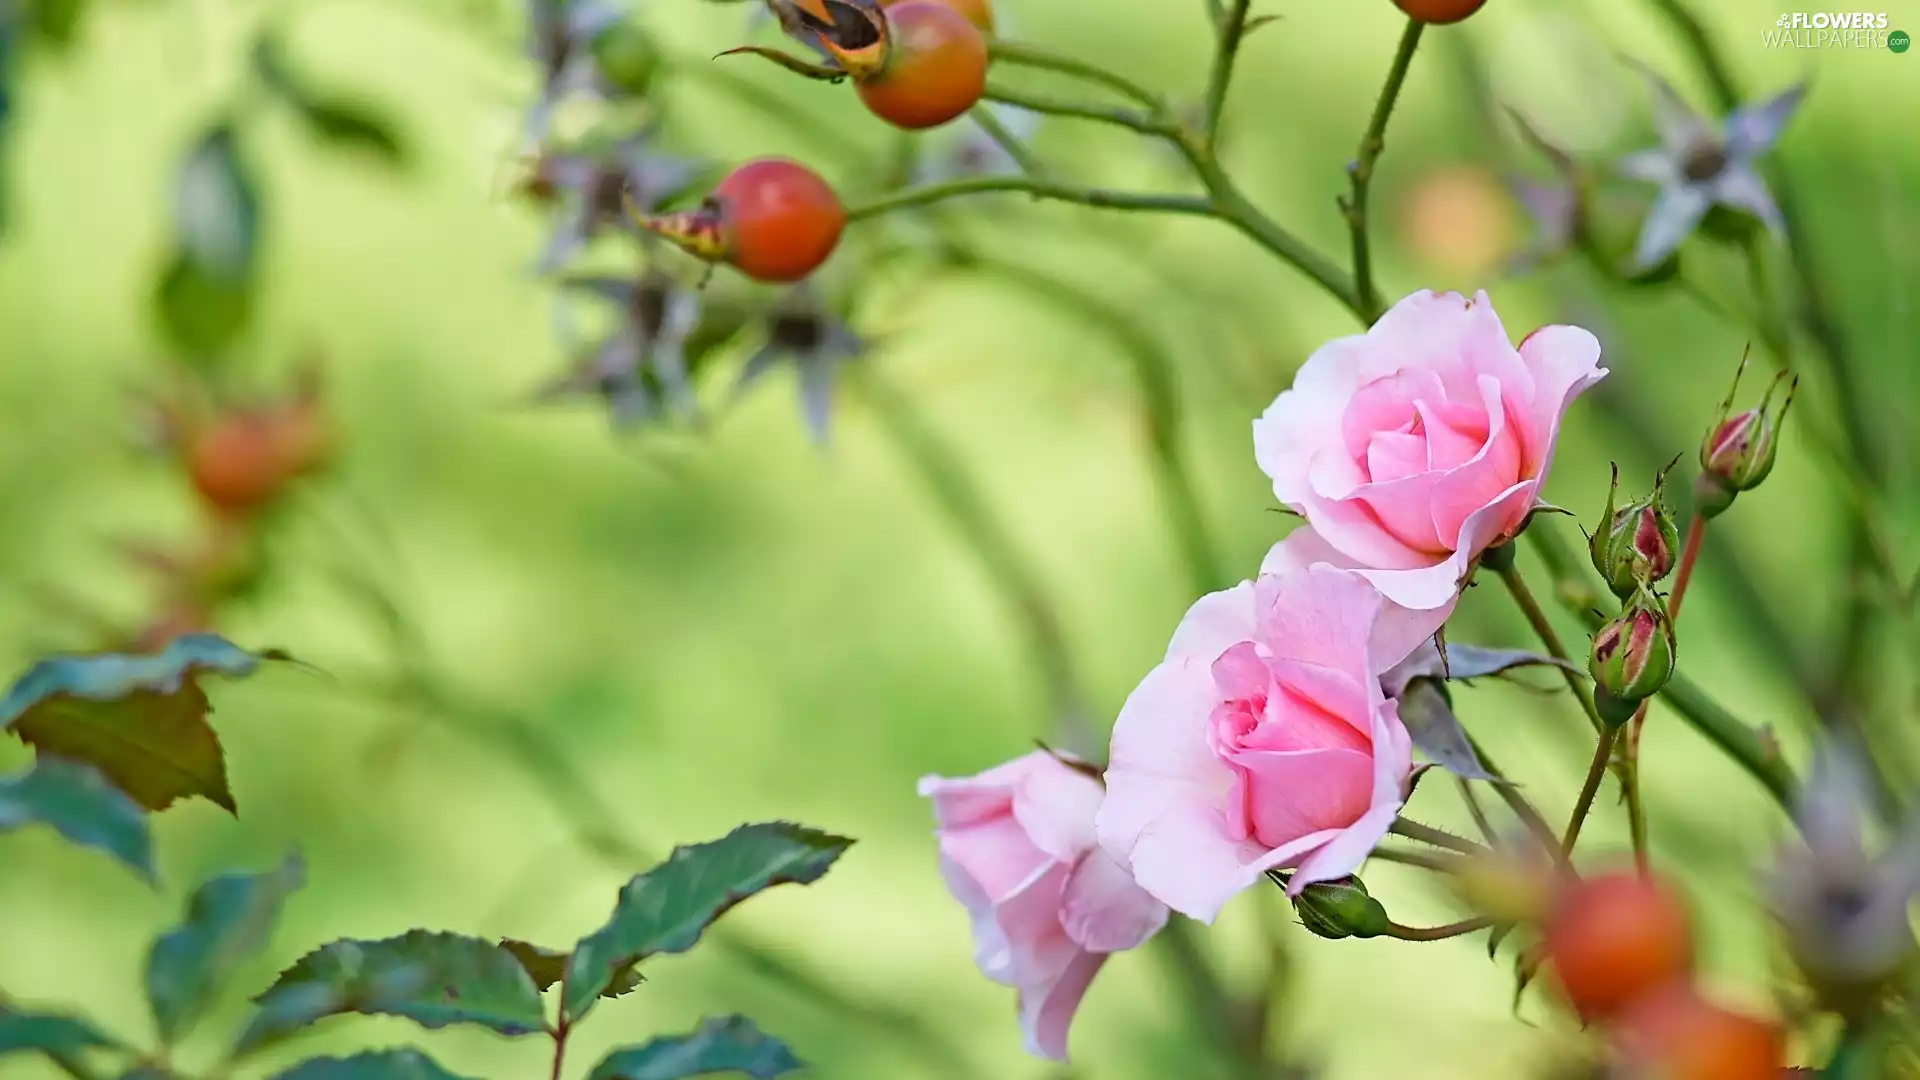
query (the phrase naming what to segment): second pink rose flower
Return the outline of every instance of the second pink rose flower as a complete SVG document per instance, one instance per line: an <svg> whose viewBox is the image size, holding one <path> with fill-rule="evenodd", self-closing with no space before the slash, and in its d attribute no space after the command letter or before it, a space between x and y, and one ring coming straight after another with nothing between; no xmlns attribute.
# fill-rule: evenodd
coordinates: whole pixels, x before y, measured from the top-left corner
<svg viewBox="0 0 1920 1080"><path fill-rule="evenodd" d="M1280 501L1301 514L1321 547L1320 560L1358 569L1391 600L1410 609L1431 610L1451 606L1463 575L1483 550L1514 536L1536 504L1551 463L1561 417L1576 396L1608 374L1599 364L1600 344L1589 331L1572 326L1543 326L1514 347L1484 291L1471 298L1422 291L1401 300L1365 334L1333 340L1314 353L1254 426L1255 455Z"/></svg>

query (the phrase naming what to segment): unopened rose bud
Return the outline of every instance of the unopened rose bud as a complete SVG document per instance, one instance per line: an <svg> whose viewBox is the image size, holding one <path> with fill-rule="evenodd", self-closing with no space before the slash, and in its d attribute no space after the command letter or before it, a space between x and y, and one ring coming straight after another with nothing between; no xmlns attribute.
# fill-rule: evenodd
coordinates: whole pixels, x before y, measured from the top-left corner
<svg viewBox="0 0 1920 1080"><path fill-rule="evenodd" d="M1797 378L1790 378L1783 372L1775 377L1758 406L1736 415L1731 413L1734 394L1748 361L1744 355L1728 395L1722 402L1717 422L1702 443L1700 454L1702 473L1696 482L1695 497L1698 512L1713 518L1730 507L1738 493L1757 487L1769 475L1777 454L1779 434L1797 389ZM1774 398L1784 380L1786 391L1777 410L1773 408Z"/></svg>
<svg viewBox="0 0 1920 1080"><path fill-rule="evenodd" d="M1615 510L1619 474L1616 466L1603 519L1589 541L1590 560L1616 597L1626 601L1641 585L1654 583L1666 577L1674 567L1679 540L1677 527L1664 499L1664 484L1669 470L1664 470L1657 476L1653 491L1646 499Z"/></svg>
<svg viewBox="0 0 1920 1080"><path fill-rule="evenodd" d="M1305 928L1318 936L1330 939L1378 937L1389 932L1391 921L1383 906L1369 895L1362 881L1356 875L1341 879L1309 885L1293 902L1295 910Z"/></svg>
<svg viewBox="0 0 1920 1080"><path fill-rule="evenodd" d="M1603 720L1616 726L1631 718L1640 703L1659 691L1669 679L1677 662L1673 625L1663 602L1644 585L1634 593L1624 610L1594 636L1590 658L1590 672L1595 682L1595 699Z"/></svg>

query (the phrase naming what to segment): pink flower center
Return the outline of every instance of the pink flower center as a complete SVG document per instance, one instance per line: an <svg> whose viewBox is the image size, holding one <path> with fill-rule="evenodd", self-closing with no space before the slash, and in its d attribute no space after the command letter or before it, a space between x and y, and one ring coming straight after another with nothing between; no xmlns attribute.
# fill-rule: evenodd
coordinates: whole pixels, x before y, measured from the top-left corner
<svg viewBox="0 0 1920 1080"><path fill-rule="evenodd" d="M1281 679L1253 642L1243 642L1230 648L1215 661L1212 669L1220 699L1209 715L1208 745L1234 775L1226 817L1227 832L1236 840L1256 839L1276 847L1309 830L1344 826L1366 808L1373 745L1369 736L1310 693ZM1312 784L1301 782L1302 777L1318 773Z"/></svg>

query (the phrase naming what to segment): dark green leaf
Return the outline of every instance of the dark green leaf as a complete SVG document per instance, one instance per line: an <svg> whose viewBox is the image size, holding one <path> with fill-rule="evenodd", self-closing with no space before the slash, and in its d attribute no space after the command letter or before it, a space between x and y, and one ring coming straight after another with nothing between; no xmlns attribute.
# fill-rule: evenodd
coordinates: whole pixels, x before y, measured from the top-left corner
<svg viewBox="0 0 1920 1080"><path fill-rule="evenodd" d="M72 45L76 39L84 6L83 0L29 0L26 4L32 30L42 43L57 50L64 50Z"/></svg>
<svg viewBox="0 0 1920 1080"><path fill-rule="evenodd" d="M423 1053L412 1049L395 1049L362 1053L346 1058L317 1058L302 1062L279 1074L273 1080L467 1080L457 1074L450 1073Z"/></svg>
<svg viewBox="0 0 1920 1080"><path fill-rule="evenodd" d="M83 1020L67 1016L25 1013L0 1005L0 1059L14 1053L39 1052L58 1062L71 1059L84 1051L95 1049L118 1049L120 1045Z"/></svg>
<svg viewBox="0 0 1920 1080"><path fill-rule="evenodd" d="M1503 674L1516 668L1528 666L1555 666L1585 677L1585 670L1567 661L1523 650L1498 649L1449 643L1446 647L1446 676L1451 680L1466 680Z"/></svg>
<svg viewBox="0 0 1920 1080"><path fill-rule="evenodd" d="M477 1024L507 1035L522 1035L545 1030L544 1008L536 984L512 953L491 942L452 934L415 930L399 937L376 941L336 941L308 954L286 971L256 1001L259 1010L240 1040L240 1048L248 1051L325 1017L347 1013L398 1015L432 1029L458 1023Z"/></svg>
<svg viewBox="0 0 1920 1080"><path fill-rule="evenodd" d="M789 823L745 825L718 841L676 848L666 862L633 879L621 892L608 924L577 944L568 965L564 986L563 1015L571 1022L582 1018L622 969L652 954L681 952L693 947L707 926L737 903L769 887L784 883L806 884L818 879L854 841Z"/></svg>
<svg viewBox="0 0 1920 1080"><path fill-rule="evenodd" d="M670 1080L719 1073L743 1073L757 1080L772 1080L804 1066L781 1041L761 1033L749 1019L737 1016L707 1020L693 1034L655 1039L644 1046L614 1050L595 1067L589 1080Z"/></svg>
<svg viewBox="0 0 1920 1080"><path fill-rule="evenodd" d="M54 757L42 757L25 773L0 779L0 833L34 823L49 825L73 843L108 852L151 881L154 875L150 834L145 812L94 768Z"/></svg>
<svg viewBox="0 0 1920 1080"><path fill-rule="evenodd" d="M341 149L363 151L392 168L406 164L407 153L390 120L368 104L345 98L316 97L306 99L300 113L315 135Z"/></svg>
<svg viewBox="0 0 1920 1080"><path fill-rule="evenodd" d="M499 944L518 959L540 991L545 992L563 978L570 953L546 948L516 939L503 939ZM608 998L617 998L636 989L646 980L637 970L637 963L622 969L601 996Z"/></svg>
<svg viewBox="0 0 1920 1080"><path fill-rule="evenodd" d="M42 753L92 764L139 805L158 812L180 797L203 796L231 812L235 809L218 740L206 719L211 707L197 679L208 672L244 678L264 660L286 659L283 653L250 653L211 633L180 636L155 655L100 654L56 657L38 662L0 700L0 724Z"/></svg>
<svg viewBox="0 0 1920 1080"><path fill-rule="evenodd" d="M206 882L190 897L184 922L155 941L148 957L145 975L146 992L162 1041L171 1044L200 1014L214 992L237 965L266 944L286 897L303 885L305 869L297 856L289 856L279 867L262 873L221 875Z"/></svg>
<svg viewBox="0 0 1920 1080"><path fill-rule="evenodd" d="M237 339L250 320L255 294L252 278L230 280L210 273L183 251L177 251L164 269L153 298L155 315L168 342L193 357L204 358L221 353Z"/></svg>
<svg viewBox="0 0 1920 1080"><path fill-rule="evenodd" d="M262 84L296 112L314 135L341 148L365 151L389 166L398 167L405 164L407 153L390 120L369 104L318 89L288 63L278 38L268 35L258 41L253 54L254 68Z"/></svg>

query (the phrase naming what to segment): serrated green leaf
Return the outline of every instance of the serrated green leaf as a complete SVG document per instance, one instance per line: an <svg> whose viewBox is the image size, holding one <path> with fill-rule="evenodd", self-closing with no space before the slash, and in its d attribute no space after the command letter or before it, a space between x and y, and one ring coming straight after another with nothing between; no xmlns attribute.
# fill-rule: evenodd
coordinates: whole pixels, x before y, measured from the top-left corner
<svg viewBox="0 0 1920 1080"><path fill-rule="evenodd" d="M541 994L515 955L489 941L452 934L416 930L394 938L377 941L338 940L308 954L283 973L268 990L255 999L259 1010L240 1040L240 1049L248 1051L325 1017L347 1013L399 1015L431 1029L467 1022L507 1035L522 1035L546 1030Z"/></svg>
<svg viewBox="0 0 1920 1080"><path fill-rule="evenodd" d="M411 1049L394 1049L361 1053L347 1058L317 1058L304 1061L277 1075L273 1080L467 1080L457 1074L451 1073L420 1051Z"/></svg>
<svg viewBox="0 0 1920 1080"><path fill-rule="evenodd" d="M544 993L563 978L570 954L564 951L550 949L517 939L502 939L499 944L521 962L539 990ZM638 971L637 962L616 973L610 985L600 995L605 998L617 998L635 990L646 981Z"/></svg>
<svg viewBox="0 0 1920 1080"><path fill-rule="evenodd" d="M262 873L220 875L202 884L189 899L184 923L155 940L145 968L145 990L162 1040L170 1045L201 1013L216 989L237 965L266 944L286 898L304 884L304 868L297 855L290 855L279 867Z"/></svg>
<svg viewBox="0 0 1920 1080"><path fill-rule="evenodd" d="M115 857L151 882L155 876L151 840L145 812L94 767L53 757L41 757L27 772L0 779L0 833L34 823L51 826L72 843L101 850Z"/></svg>
<svg viewBox="0 0 1920 1080"><path fill-rule="evenodd" d="M60 1015L19 1012L0 1004L0 1059L15 1053L39 1052L58 1062L71 1059L87 1050L120 1048L116 1041L101 1033L89 1023L78 1018Z"/></svg>
<svg viewBox="0 0 1920 1080"><path fill-rule="evenodd" d="M767 888L784 883L808 884L818 879L854 841L786 822L743 826L717 841L676 848L666 862L633 879L621 892L608 924L576 945L565 974L562 1009L568 1023L580 1020L622 969L655 953L677 953L693 947L707 926L739 902Z"/></svg>
<svg viewBox="0 0 1920 1080"><path fill-rule="evenodd" d="M593 1069L589 1080L669 1080L720 1073L743 1073L757 1080L770 1080L804 1067L783 1042L762 1033L751 1021L738 1015L706 1020L694 1034L658 1038L642 1046L614 1050Z"/></svg>
<svg viewBox="0 0 1920 1080"><path fill-rule="evenodd" d="M286 659L283 653L250 653L211 633L180 636L156 655L97 654L55 657L35 663L0 700L0 728L8 729L42 754L81 761L100 770L112 783L147 810L159 811L181 797L202 796L231 812L235 810L218 738L206 721L211 707L197 680L207 672L241 678L252 673L263 660Z"/></svg>

